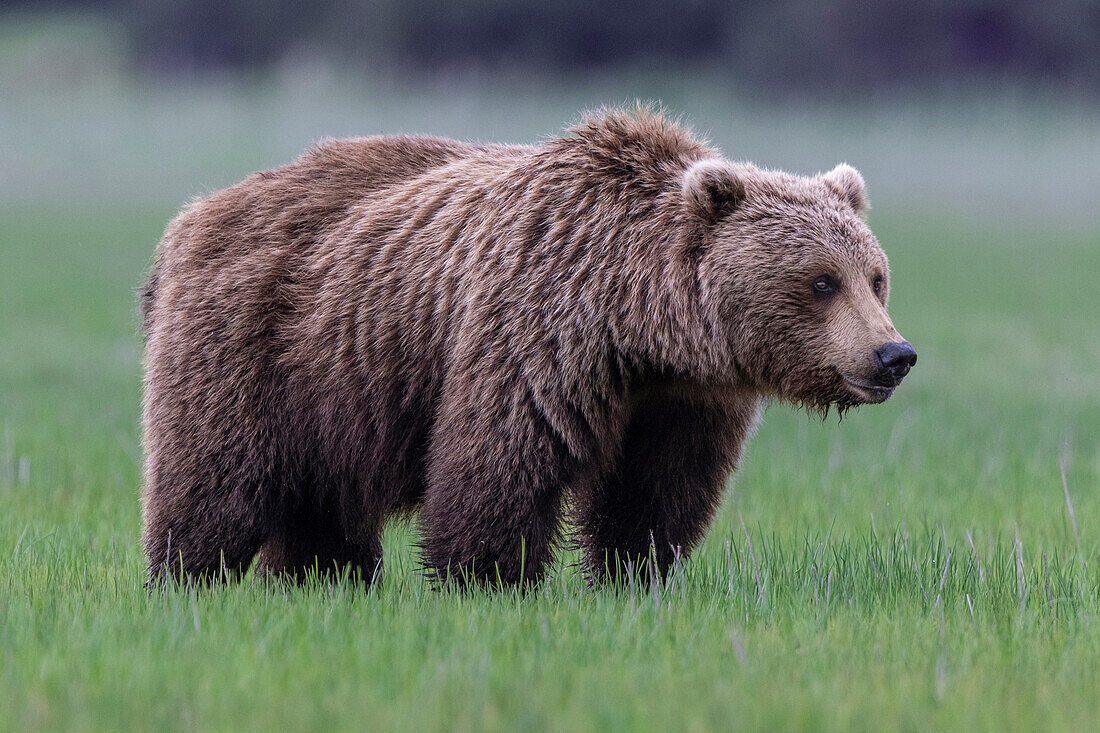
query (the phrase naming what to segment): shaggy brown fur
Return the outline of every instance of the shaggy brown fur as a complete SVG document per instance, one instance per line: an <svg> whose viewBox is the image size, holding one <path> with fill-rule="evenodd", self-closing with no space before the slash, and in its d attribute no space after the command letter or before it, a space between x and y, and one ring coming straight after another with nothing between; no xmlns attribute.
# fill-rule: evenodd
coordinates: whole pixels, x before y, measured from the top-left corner
<svg viewBox="0 0 1100 733"><path fill-rule="evenodd" d="M848 167L808 179L730 162L657 113L597 113L564 135L538 147L469 144L429 138L383 137L323 143L296 162L195 202L169 224L142 299L146 339L144 536L150 572L197 577L244 570L258 552L263 569L291 575L350 566L369 580L380 570L382 522L395 513L419 509L424 563L437 573L512 583L539 578L554 551L564 507L571 504L589 566L597 576L621 562L654 554L661 569L698 542L720 500L723 487L769 395L818 408L878 400L880 395L855 386L873 378L875 348L898 337L885 313L886 259L860 216L865 200L860 175ZM812 288L821 272L844 284L826 299Z"/></svg>

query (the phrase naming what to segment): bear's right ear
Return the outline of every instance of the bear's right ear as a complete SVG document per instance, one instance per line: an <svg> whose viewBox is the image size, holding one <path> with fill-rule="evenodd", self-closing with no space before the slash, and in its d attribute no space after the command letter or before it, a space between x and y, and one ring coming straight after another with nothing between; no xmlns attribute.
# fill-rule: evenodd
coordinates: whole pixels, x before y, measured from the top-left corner
<svg viewBox="0 0 1100 733"><path fill-rule="evenodd" d="M682 191L685 202L689 209L707 223L712 224L733 211L744 199L746 195L745 183L735 166L727 161L719 159L705 159L695 163L683 174Z"/></svg>

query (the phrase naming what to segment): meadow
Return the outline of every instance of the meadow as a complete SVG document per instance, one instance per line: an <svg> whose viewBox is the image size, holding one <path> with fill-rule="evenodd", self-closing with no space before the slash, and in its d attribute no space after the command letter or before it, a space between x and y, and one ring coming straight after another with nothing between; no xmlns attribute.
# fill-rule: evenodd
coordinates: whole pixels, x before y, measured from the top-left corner
<svg viewBox="0 0 1100 733"><path fill-rule="evenodd" d="M368 593L346 581L290 587L253 578L226 587L145 590L139 536L141 348L134 295L160 233L187 189L208 188L285 158L295 130L401 129L419 113L416 100L367 124L323 110L324 129L300 109L264 127L270 107L241 114L223 100L122 106L113 128L107 104L90 94L71 100L86 136L72 137L29 103L2 109L0 128L25 141L0 178L0 445L0 730L244 730L362 728L370 730L876 729L1080 730L1100 719L1100 325L1097 315L1100 229L1070 216L970 216L924 204L888 175L896 149L886 142L845 137L800 143L831 167L841 150L879 150L867 163L875 208L869 218L892 261L892 318L921 358L893 400L822 421L779 404L770 407L705 543L666 582L591 589L563 552L546 583L533 593L436 591L422 578L413 548L415 525L387 527L385 578ZM551 131L576 101L506 113L502 101L489 111L453 110L433 131L530 140L528 130L498 130L486 114ZM248 128L285 132L288 140L249 139ZM1060 200L1055 176L1034 194ZM68 175L65 143L84 156ZM759 160L776 166L786 162L756 145ZM768 138L766 124L756 123L747 144ZM811 166L819 162L796 148L784 153ZM1053 155L1042 147L1023 151L1025 161ZM225 138L203 137L225 120ZM933 135L940 159L955 155ZM125 158L121 139L137 140ZM168 180L177 163L184 182ZM877 177L888 194L875 200ZM922 148L896 154L922 159Z"/></svg>

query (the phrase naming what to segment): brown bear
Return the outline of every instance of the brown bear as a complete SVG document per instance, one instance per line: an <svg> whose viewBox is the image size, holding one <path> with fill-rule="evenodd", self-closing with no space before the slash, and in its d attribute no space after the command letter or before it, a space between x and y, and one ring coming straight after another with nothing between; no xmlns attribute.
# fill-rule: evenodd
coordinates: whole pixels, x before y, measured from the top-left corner
<svg viewBox="0 0 1100 733"><path fill-rule="evenodd" d="M167 227L141 298L146 342L144 537L150 577L218 577L244 570L258 553L260 569L290 576L349 568L369 581L381 570L381 531L387 517L419 510L423 562L438 576L517 584L541 578L569 509L590 572L599 577L652 560L659 572L698 544L768 397L823 411L886 400L917 357L887 317L888 261L861 216L867 205L861 175L846 165L810 178L732 162L657 111L642 109L593 113L563 135L538 146L482 145L407 135L324 142L291 164L192 203Z"/></svg>

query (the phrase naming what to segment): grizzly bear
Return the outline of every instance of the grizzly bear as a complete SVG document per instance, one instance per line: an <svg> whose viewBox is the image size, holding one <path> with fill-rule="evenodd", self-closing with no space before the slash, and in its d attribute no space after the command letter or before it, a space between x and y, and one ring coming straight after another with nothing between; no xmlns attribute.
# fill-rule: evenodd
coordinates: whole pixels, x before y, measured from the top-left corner
<svg viewBox="0 0 1100 733"><path fill-rule="evenodd" d="M566 133L537 146L472 144L424 137L394 136L323 142L293 163L191 203L166 229L141 298L146 342L144 416L144 539L150 579L232 577L258 556L258 570L298 578L310 571L353 572L368 582L381 571L381 532L387 517L418 512L423 563L436 577L521 585L542 577L569 512L588 570L596 579L646 565L662 573L700 541L767 399L785 400L820 412L886 400L917 358L887 317L888 261L862 218L867 202L861 175L846 165L809 178L730 161L659 112L641 109L592 113Z"/></svg>

